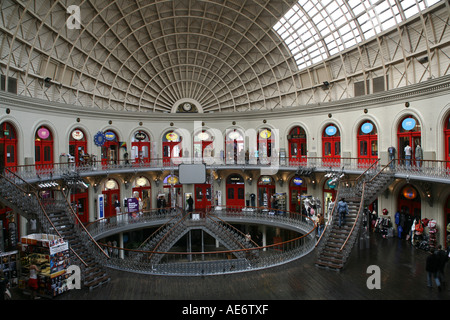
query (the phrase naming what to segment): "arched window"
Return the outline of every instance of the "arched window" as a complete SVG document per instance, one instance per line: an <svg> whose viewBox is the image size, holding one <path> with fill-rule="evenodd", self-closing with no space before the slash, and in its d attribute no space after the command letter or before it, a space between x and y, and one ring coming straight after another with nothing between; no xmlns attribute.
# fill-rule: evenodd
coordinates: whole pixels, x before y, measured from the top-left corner
<svg viewBox="0 0 450 320"><path fill-rule="evenodd" d="M105 130L105 142L101 148L101 151L102 165L114 164L118 164L119 162L119 151L120 147L119 142L119 137L115 131L111 130L107 130L106 132Z"/></svg>
<svg viewBox="0 0 450 320"><path fill-rule="evenodd" d="M182 148L181 144L182 138L179 134L173 131L167 131L163 136L163 164L166 165L170 165L171 163L171 159L179 158L182 157Z"/></svg>
<svg viewBox="0 0 450 320"><path fill-rule="evenodd" d="M194 137L193 155L194 159L201 162L203 158L209 158L214 156L213 151L213 138L211 134L207 131L205 130L201 130L203 131L197 133Z"/></svg>
<svg viewBox="0 0 450 320"><path fill-rule="evenodd" d="M149 136L145 131L140 130L135 132L132 138L131 152L131 156L130 160L133 161L137 164L150 163L150 151L151 153L150 140Z"/></svg>
<svg viewBox="0 0 450 320"><path fill-rule="evenodd" d="M377 129L375 125L371 121L367 120L362 123L359 128L357 136L358 150L358 165L366 165L370 166L372 163L378 159L378 142Z"/></svg>
<svg viewBox="0 0 450 320"><path fill-rule="evenodd" d="M273 137L274 139L272 132L270 128L263 128L258 131L257 144L257 148L258 154L257 152L258 159L260 163L265 164L270 163L270 158L272 157Z"/></svg>
<svg viewBox="0 0 450 320"><path fill-rule="evenodd" d="M72 131L69 138L69 154L73 156L74 156L76 165L79 165L84 163L87 162L88 158L87 151L87 143L86 136L83 130L77 128Z"/></svg>
<svg viewBox="0 0 450 320"><path fill-rule="evenodd" d="M294 212L298 212L301 213L302 195L306 195L307 194L307 190L306 181L302 178L298 176L294 176L291 180L289 185L290 203L290 211Z"/></svg>
<svg viewBox="0 0 450 320"><path fill-rule="evenodd" d="M228 129L226 133L226 139L225 144L226 142L225 151L225 160L227 164L234 164L236 163L243 164L245 160L244 141L244 136L239 130L235 129Z"/></svg>
<svg viewBox="0 0 450 320"><path fill-rule="evenodd" d="M35 164L37 169L47 169L53 167L53 152L54 154L53 145L53 139L51 131L45 126L40 126L37 130L35 134Z"/></svg>
<svg viewBox="0 0 450 320"><path fill-rule="evenodd" d="M416 165L415 156L415 151L418 145L419 145L423 148L421 145L421 127L420 122L413 116L409 115L404 117L403 117L398 127L398 155L400 160L400 164L405 165L408 169L408 167Z"/></svg>
<svg viewBox="0 0 450 320"><path fill-rule="evenodd" d="M339 128L332 124L329 124L324 128L322 136L322 151L323 161L326 165L331 166L340 166L341 148L341 141Z"/></svg>
<svg viewBox="0 0 450 320"><path fill-rule="evenodd" d="M18 163L17 160L17 138L16 131L13 125L7 122L2 122L0 130L0 168L9 167L11 171L16 171L16 167Z"/></svg>
<svg viewBox="0 0 450 320"><path fill-rule="evenodd" d="M307 148L306 135L305 130L301 127L297 126L292 129L287 137L289 145L289 163L294 165L305 164L307 159Z"/></svg>
<svg viewBox="0 0 450 320"><path fill-rule="evenodd" d="M445 156L444 160L447 161L447 168L450 168L450 114L445 121L444 130Z"/></svg>

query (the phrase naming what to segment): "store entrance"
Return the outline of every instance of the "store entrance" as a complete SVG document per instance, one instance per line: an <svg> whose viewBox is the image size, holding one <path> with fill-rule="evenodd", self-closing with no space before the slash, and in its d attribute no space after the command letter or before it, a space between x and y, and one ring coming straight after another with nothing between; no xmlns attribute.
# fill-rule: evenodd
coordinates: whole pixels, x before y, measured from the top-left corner
<svg viewBox="0 0 450 320"><path fill-rule="evenodd" d="M232 174L227 178L226 189L227 196L226 201L227 206L230 207L241 208L245 206L245 187L244 180L241 175L236 174Z"/></svg>
<svg viewBox="0 0 450 320"><path fill-rule="evenodd" d="M195 204L194 206L196 211L200 211L205 212L207 208L211 206L211 185L209 184L196 184L195 187Z"/></svg>
<svg viewBox="0 0 450 320"><path fill-rule="evenodd" d="M398 211L402 213L402 212L413 217L413 218L417 218L421 219L421 198L417 190L414 186L410 185L405 185L401 190L398 195L397 201L398 205Z"/></svg>

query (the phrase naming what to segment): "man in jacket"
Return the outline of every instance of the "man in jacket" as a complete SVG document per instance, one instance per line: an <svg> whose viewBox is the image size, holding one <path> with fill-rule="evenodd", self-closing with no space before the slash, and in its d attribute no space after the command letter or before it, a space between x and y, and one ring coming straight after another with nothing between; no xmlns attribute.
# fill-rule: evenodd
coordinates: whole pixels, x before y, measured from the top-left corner
<svg viewBox="0 0 450 320"><path fill-rule="evenodd" d="M344 198L343 198L338 202L338 206L339 222L339 227L342 227L343 224L345 224L345 218L348 213L348 204L346 203Z"/></svg>

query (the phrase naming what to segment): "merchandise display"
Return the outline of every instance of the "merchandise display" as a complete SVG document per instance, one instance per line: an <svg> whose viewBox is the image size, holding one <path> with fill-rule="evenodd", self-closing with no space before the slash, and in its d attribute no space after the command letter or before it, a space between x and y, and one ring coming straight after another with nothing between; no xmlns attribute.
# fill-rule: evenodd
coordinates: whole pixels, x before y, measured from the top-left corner
<svg viewBox="0 0 450 320"><path fill-rule="evenodd" d="M18 272L17 259L18 251L17 250L13 251L0 253L0 270L2 270L6 279L8 279L10 286L14 286L18 284Z"/></svg>
<svg viewBox="0 0 450 320"><path fill-rule="evenodd" d="M21 238L21 261L22 273L25 277L29 275L30 265L36 265L38 269L38 294L47 297L54 297L68 290L67 284L67 280L69 276L66 271L70 264L69 249L69 244L61 238L50 234L32 234Z"/></svg>

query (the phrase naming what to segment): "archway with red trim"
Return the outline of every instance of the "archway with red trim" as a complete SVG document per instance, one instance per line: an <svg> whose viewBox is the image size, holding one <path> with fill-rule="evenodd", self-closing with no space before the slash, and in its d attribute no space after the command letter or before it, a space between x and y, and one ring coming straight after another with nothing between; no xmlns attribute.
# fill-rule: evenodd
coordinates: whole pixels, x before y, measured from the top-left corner
<svg viewBox="0 0 450 320"><path fill-rule="evenodd" d="M307 158L307 146L306 133L304 129L299 126L295 126L297 127L292 128L289 133L287 137L289 146L289 163L292 165L302 165L306 164Z"/></svg>
<svg viewBox="0 0 450 320"><path fill-rule="evenodd" d="M289 199L290 211L295 212L301 212L301 196L307 194L307 187L306 183L304 179L298 176L295 176L291 178L289 185Z"/></svg>
<svg viewBox="0 0 450 320"><path fill-rule="evenodd" d="M45 169L52 168L54 160L53 156L54 152L54 145L53 136L50 130L45 126L41 126L36 130L35 137L35 161L36 169Z"/></svg>
<svg viewBox="0 0 450 320"><path fill-rule="evenodd" d="M397 199L397 210L413 217L414 218L421 218L421 198L417 188L410 184L407 184L401 188L398 194Z"/></svg>
<svg viewBox="0 0 450 320"><path fill-rule="evenodd" d="M448 115L445 121L444 128L444 141L445 147L444 145L445 155L444 160L449 162L446 163L447 168L450 168L450 115Z"/></svg>
<svg viewBox="0 0 450 320"><path fill-rule="evenodd" d="M322 135L322 151L323 161L326 165L335 166L339 166L341 157L341 141L340 130L336 125L332 124L325 125Z"/></svg>
<svg viewBox="0 0 450 320"><path fill-rule="evenodd" d="M174 159L182 157L182 149L181 145L182 137L177 133L172 130L167 132L163 135L162 141L163 139L163 164L166 165L170 165L171 163L171 159Z"/></svg>
<svg viewBox="0 0 450 320"><path fill-rule="evenodd" d="M9 167L11 171L16 171L16 167L18 164L17 158L17 153L18 147L17 149L18 142L16 130L12 124L8 122L3 122L0 126L1 126L0 131L0 168Z"/></svg>
<svg viewBox="0 0 450 320"><path fill-rule="evenodd" d="M102 165L115 164L119 164L120 159L119 156L120 146L120 142L119 144L120 139L117 133L113 130L105 130L105 137L106 139L104 144L101 148L101 157Z"/></svg>
<svg viewBox="0 0 450 320"><path fill-rule="evenodd" d="M226 184L226 205L230 207L236 207L241 208L245 206L245 182L242 176L238 174L231 174L227 177Z"/></svg>
<svg viewBox="0 0 450 320"><path fill-rule="evenodd" d="M86 136L83 130L76 128L71 133L69 139L69 154L73 156L74 156L76 165L84 164L87 160L86 161L87 149L87 141Z"/></svg>
<svg viewBox="0 0 450 320"><path fill-rule="evenodd" d="M397 134L398 142L398 148L399 162L407 167L416 165L415 158L415 150L417 145L421 145L421 124L414 116L410 115L405 115L401 120L398 126Z"/></svg>
<svg viewBox="0 0 450 320"><path fill-rule="evenodd" d="M358 165L370 165L378 159L378 140L377 129L371 120L367 120L360 124L357 135L358 159Z"/></svg>

